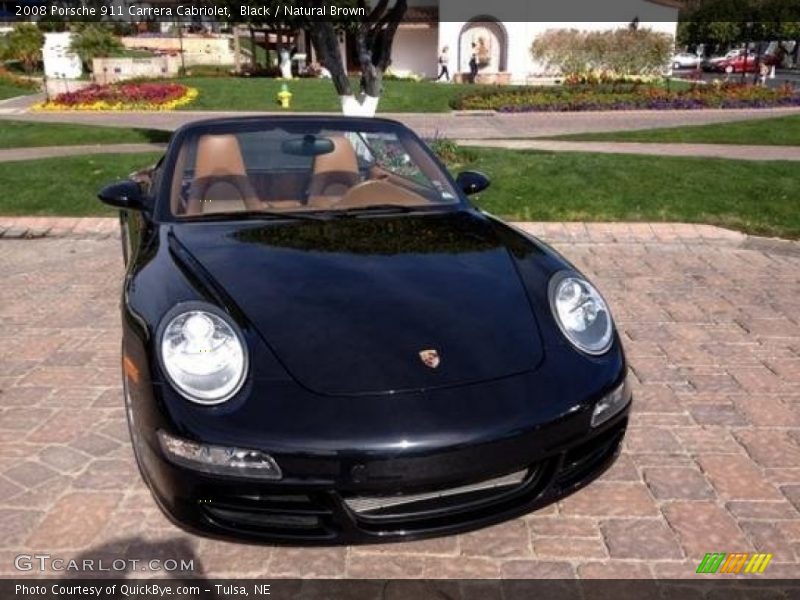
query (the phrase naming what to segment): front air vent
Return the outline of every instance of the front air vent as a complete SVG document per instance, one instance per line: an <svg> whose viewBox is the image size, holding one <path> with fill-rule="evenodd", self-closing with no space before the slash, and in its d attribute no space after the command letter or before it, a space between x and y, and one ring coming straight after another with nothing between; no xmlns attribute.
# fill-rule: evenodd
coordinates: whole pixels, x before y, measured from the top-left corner
<svg viewBox="0 0 800 600"><path fill-rule="evenodd" d="M528 470L521 470L508 475L472 484L443 489L427 493L384 496L358 497L346 498L345 502L349 508L358 514L370 513L418 503L464 495L469 495L490 490L504 491L522 484L528 474Z"/></svg>

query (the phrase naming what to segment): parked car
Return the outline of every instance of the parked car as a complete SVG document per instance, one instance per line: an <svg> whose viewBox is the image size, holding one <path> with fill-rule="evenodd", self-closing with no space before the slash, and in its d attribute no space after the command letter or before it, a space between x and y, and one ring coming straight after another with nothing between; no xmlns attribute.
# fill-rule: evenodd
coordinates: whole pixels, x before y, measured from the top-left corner
<svg viewBox="0 0 800 600"><path fill-rule="evenodd" d="M724 56L718 56L705 59L701 63L703 70L710 71L714 71L719 63L735 58L744 53L744 49L736 49L728 51Z"/></svg>
<svg viewBox="0 0 800 600"><path fill-rule="evenodd" d="M615 461L627 424L631 398L623 349L607 304L595 286L571 264L541 241L481 211L467 199L490 186L486 175L468 170L453 178L417 135L393 120L334 117L258 117L199 121L179 129L144 186L134 181L117 182L100 191L101 201L119 209L126 267L121 300L123 388L132 443L140 472L166 516L190 531L262 542L298 544L372 543L462 532L513 518L563 498L593 481Z"/></svg>
<svg viewBox="0 0 800 600"><path fill-rule="evenodd" d="M701 63L703 59L695 54L687 53L677 53L672 58L672 67L676 70L690 68L697 68Z"/></svg>
<svg viewBox="0 0 800 600"><path fill-rule="evenodd" d="M755 73L759 71L760 64L765 64L769 66L777 66L779 60L773 55L766 54L761 56L754 54L743 54L721 61L714 65L714 70L721 72L742 73L740 72Z"/></svg>

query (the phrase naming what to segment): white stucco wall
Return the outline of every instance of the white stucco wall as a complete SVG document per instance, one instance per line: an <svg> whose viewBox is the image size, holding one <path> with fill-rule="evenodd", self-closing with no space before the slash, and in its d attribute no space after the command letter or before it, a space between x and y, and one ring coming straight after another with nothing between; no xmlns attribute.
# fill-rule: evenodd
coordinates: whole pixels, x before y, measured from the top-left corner
<svg viewBox="0 0 800 600"><path fill-rule="evenodd" d="M437 69L438 55L438 29L434 27L422 27L414 28L400 27L397 32L393 48L392 63L392 71L398 74L404 74L409 72L429 77L434 77L438 75Z"/></svg>
<svg viewBox="0 0 800 600"><path fill-rule="evenodd" d="M69 48L74 34L67 32L53 32L46 33L42 53L45 76L51 78L78 79L82 74L82 63L77 55L70 53Z"/></svg>

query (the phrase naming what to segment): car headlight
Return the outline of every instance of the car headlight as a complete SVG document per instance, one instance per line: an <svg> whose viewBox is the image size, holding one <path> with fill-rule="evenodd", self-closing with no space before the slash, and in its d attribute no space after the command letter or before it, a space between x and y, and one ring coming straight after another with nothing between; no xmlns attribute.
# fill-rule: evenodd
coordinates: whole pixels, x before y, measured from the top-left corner
<svg viewBox="0 0 800 600"><path fill-rule="evenodd" d="M161 332L160 347L161 359L168 378L179 393L192 402L205 405L219 404L231 398L241 387L244 382L247 369L247 354L237 328L220 315L210 310L188 308L169 320Z"/></svg>
<svg viewBox="0 0 800 600"><path fill-rule="evenodd" d="M600 355L608 351L611 346L613 338L613 322L609 309L599 292L586 280L573 272L559 272L552 277L549 286L550 305L556 321L563 334L579 350L592 355Z"/></svg>
<svg viewBox="0 0 800 600"><path fill-rule="evenodd" d="M207 473L238 477L250 477L263 479L278 480L282 479L282 471L273 457L259 450L203 444L174 436L163 430L158 430L157 434L162 450L173 463L188 468Z"/></svg>

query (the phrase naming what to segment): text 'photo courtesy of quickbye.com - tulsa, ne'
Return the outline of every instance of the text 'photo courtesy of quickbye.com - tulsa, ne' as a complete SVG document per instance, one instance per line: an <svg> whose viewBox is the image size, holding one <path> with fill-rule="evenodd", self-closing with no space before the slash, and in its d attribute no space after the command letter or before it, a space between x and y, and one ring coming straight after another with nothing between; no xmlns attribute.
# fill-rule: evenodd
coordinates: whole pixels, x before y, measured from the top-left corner
<svg viewBox="0 0 800 600"><path fill-rule="evenodd" d="M651 599L732 597L789 600L800 593L800 211L796 202L800 151L800 0L494 0L0 0L0 598L27 600L238 600L242 598L384 600Z"/></svg>

